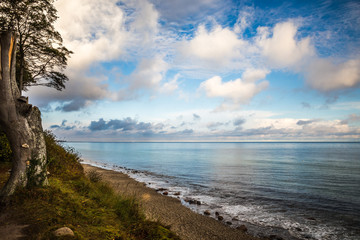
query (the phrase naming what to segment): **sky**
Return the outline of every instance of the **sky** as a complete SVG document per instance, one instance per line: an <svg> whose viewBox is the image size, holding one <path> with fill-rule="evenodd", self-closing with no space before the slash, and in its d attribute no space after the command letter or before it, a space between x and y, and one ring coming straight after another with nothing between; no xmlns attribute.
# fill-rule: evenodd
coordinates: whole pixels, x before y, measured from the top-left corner
<svg viewBox="0 0 360 240"><path fill-rule="evenodd" d="M326 1L306 0L282 1L180 0L57 0L55 4L59 17L54 27L62 34L65 47L73 52L65 72L69 79L63 91L42 87L33 87L25 94L30 96L30 102L40 107L44 128L50 130L60 139L71 141L123 142L172 141L240 142L245 141L360 141L360 2L356 0Z"/></svg>

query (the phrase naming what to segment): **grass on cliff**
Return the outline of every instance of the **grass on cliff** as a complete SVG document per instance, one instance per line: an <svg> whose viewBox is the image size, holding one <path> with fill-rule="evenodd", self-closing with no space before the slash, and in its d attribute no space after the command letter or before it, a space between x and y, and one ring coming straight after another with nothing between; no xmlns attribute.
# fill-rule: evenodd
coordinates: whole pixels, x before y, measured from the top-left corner
<svg viewBox="0 0 360 240"><path fill-rule="evenodd" d="M114 191L109 185L101 181L101 176L91 173L90 178L84 175L84 171L80 163L79 155L73 149L65 149L57 143L56 139L50 132L45 133L48 158L49 186L41 188L35 187L18 189L12 197L6 209L10 212L13 220L20 224L25 224L30 225L25 230L28 239L57 239L53 236L52 232L57 229L65 226L70 228L74 231L75 237L60 238L63 239L179 239L172 232L157 222L153 222L146 220L137 201L135 199L118 195Z"/></svg>

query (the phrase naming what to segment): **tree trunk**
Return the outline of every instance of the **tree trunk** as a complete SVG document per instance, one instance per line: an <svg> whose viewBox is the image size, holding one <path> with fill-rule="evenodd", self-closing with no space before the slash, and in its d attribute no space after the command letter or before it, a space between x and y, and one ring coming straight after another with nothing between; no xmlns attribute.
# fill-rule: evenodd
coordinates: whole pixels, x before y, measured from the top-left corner
<svg viewBox="0 0 360 240"><path fill-rule="evenodd" d="M23 89L23 85L24 71L24 54L22 49L20 49L20 65L19 63L20 69L19 83L19 87L20 95L21 95Z"/></svg>
<svg viewBox="0 0 360 240"><path fill-rule="evenodd" d="M0 196L7 196L12 194L18 186L24 186L31 181L34 184L38 185L47 184L46 171L46 147L41 124L41 114L38 108L27 103L27 98L21 96L16 81L16 36L10 32L1 33L0 44L0 129L5 132L10 144L13 153L12 168L11 174L9 180L1 191Z"/></svg>

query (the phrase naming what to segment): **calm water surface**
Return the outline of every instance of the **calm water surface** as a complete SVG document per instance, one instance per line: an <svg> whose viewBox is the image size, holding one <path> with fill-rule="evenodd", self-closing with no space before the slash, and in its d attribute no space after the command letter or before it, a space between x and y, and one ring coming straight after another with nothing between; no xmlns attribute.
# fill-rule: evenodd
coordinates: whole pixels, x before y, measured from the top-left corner
<svg viewBox="0 0 360 240"><path fill-rule="evenodd" d="M253 235L279 235L286 239L347 239L351 240L360 239L360 143L82 143L69 142L65 144L76 149L88 163L125 172L136 179L147 183L149 187L169 189L170 195L180 191L183 204L202 214L204 210L210 210L213 214L216 210L235 227L245 223ZM202 202L201 206L189 205L184 199L194 199Z"/></svg>

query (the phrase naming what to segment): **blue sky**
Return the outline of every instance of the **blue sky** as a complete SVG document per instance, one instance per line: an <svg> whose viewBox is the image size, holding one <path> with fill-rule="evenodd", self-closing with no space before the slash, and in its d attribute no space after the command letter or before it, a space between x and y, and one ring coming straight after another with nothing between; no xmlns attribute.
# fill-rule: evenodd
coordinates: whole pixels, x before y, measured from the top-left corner
<svg viewBox="0 0 360 240"><path fill-rule="evenodd" d="M51 130L61 139L72 141L360 141L360 3L356 1L285 1L171 0L124 0L59 0L55 3L59 16L56 27L62 35L65 45L74 52L65 71L70 80L62 92L47 88L35 87L27 91L32 103L41 107L44 127Z"/></svg>

